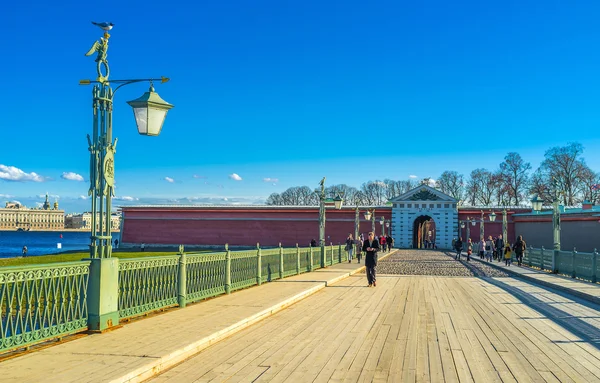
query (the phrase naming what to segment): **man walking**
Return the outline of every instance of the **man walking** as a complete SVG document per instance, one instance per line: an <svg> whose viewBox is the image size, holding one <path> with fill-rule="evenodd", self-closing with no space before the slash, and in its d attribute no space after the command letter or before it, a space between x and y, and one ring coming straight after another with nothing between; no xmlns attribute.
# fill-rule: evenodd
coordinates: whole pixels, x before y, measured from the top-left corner
<svg viewBox="0 0 600 383"><path fill-rule="evenodd" d="M500 234L497 238L495 243L495 247L497 255L497 258L498 262L502 262L501 261L504 257L504 251L505 245L502 234Z"/></svg>
<svg viewBox="0 0 600 383"><path fill-rule="evenodd" d="M368 287L376 286L376 273L375 268L377 265L377 253L380 248L379 242L374 239L374 233L369 231L368 235L368 239L364 242L363 247L363 251L366 252L365 260L365 264L368 283Z"/></svg>

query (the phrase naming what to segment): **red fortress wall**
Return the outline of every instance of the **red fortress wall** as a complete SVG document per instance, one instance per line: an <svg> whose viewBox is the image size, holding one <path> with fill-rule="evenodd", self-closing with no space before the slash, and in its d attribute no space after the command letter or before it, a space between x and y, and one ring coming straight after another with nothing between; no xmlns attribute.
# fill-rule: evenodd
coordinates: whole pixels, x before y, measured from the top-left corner
<svg viewBox="0 0 600 383"><path fill-rule="evenodd" d="M280 242L285 247L295 246L297 242L301 247L309 245L311 239L319 240L319 207L248 206L243 207L229 206L181 206L133 206L122 207L123 223L121 234L123 244L148 244L175 245L179 244L204 246L229 244L231 246L255 246L258 241L261 246L277 246ZM326 213L326 226L325 239L335 244L343 243L349 233L354 234L355 216L355 209L350 207L337 210L328 206ZM382 216L387 220L391 220L391 207L377 207L375 213L377 220ZM371 230L371 222L364 219L364 209L360 209L360 232L365 233ZM377 234L381 234L381 226L378 220L375 225Z"/></svg>

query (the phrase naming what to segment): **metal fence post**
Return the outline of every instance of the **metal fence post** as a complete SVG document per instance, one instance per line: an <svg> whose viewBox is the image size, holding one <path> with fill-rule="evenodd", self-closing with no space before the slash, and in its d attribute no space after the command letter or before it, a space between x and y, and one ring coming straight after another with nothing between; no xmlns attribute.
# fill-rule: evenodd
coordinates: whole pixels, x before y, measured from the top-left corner
<svg viewBox="0 0 600 383"><path fill-rule="evenodd" d="M262 283L262 262L261 249L259 244L258 241L256 245L257 249L257 285L261 285Z"/></svg>
<svg viewBox="0 0 600 383"><path fill-rule="evenodd" d="M297 263L296 267L297 275L300 274L300 252L299 248L298 243L296 243L296 247Z"/></svg>
<svg viewBox="0 0 600 383"><path fill-rule="evenodd" d="M179 249L179 253L180 255L178 264L179 268L178 281L178 304L180 308L186 307L187 293L187 284L186 261L186 255L184 251L184 246L180 244Z"/></svg>
<svg viewBox="0 0 600 383"><path fill-rule="evenodd" d="M571 276L572 278L576 278L576 274L575 265L576 265L575 258L577 254L576 247L573 248L572 257L572 271Z"/></svg>
<svg viewBox="0 0 600 383"><path fill-rule="evenodd" d="M313 270L313 248L314 247L310 246L309 250L309 271L312 272Z"/></svg>
<svg viewBox="0 0 600 383"><path fill-rule="evenodd" d="M540 268L543 272L544 268L544 248L542 245L541 249L540 264Z"/></svg>
<svg viewBox="0 0 600 383"><path fill-rule="evenodd" d="M326 246L324 242L323 243L321 246L321 268L324 268L326 265Z"/></svg>
<svg viewBox="0 0 600 383"><path fill-rule="evenodd" d="M597 260L598 252L596 248L594 248L592 256L592 277L591 279L593 283L596 283L597 281Z"/></svg>
<svg viewBox="0 0 600 383"><path fill-rule="evenodd" d="M284 266L283 249L280 241L279 246L279 278L281 279L283 278L284 270Z"/></svg>
<svg viewBox="0 0 600 383"><path fill-rule="evenodd" d="M226 260L225 281L225 292L226 294L230 294L231 290L231 254L229 249L228 244L225 244L226 256Z"/></svg>
<svg viewBox="0 0 600 383"><path fill-rule="evenodd" d="M340 243L339 245L338 262L341 263L342 263L342 246ZM349 251L347 254L347 258L349 258Z"/></svg>

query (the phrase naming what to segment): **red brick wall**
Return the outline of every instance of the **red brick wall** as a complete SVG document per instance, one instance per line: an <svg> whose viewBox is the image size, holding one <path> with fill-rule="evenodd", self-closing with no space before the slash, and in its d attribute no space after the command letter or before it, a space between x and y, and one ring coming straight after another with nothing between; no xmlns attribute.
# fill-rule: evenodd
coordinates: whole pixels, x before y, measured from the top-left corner
<svg viewBox="0 0 600 383"><path fill-rule="evenodd" d="M123 216L122 243L206 245L222 245L226 243L232 246L255 246L258 241L263 246L277 246L280 241L284 247L294 246L297 242L300 246L307 246L313 238L318 241L319 233L319 207L286 209L263 207L259 208L203 207L180 208L176 207L123 207ZM326 230L325 237L335 244L343 243L349 232L354 234L355 211L351 207L340 210L328 208L326 214ZM361 209L360 220L361 232L371 231L371 222L365 220ZM391 220L391 207L377 209L375 213L377 217L383 216ZM376 226L378 233L382 229L378 221Z"/></svg>

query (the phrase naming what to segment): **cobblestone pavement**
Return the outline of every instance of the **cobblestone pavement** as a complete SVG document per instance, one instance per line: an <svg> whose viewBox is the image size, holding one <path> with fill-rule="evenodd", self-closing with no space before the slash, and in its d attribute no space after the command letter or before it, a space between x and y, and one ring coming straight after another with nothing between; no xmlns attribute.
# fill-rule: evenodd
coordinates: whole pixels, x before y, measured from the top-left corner
<svg viewBox="0 0 600 383"><path fill-rule="evenodd" d="M510 275L505 272L489 266L484 263L473 260L467 263L465 255L461 261L454 260L454 252L450 252L427 250L398 250L396 253L378 262L377 270L377 274L416 275L447 276L468 277L509 277Z"/></svg>

